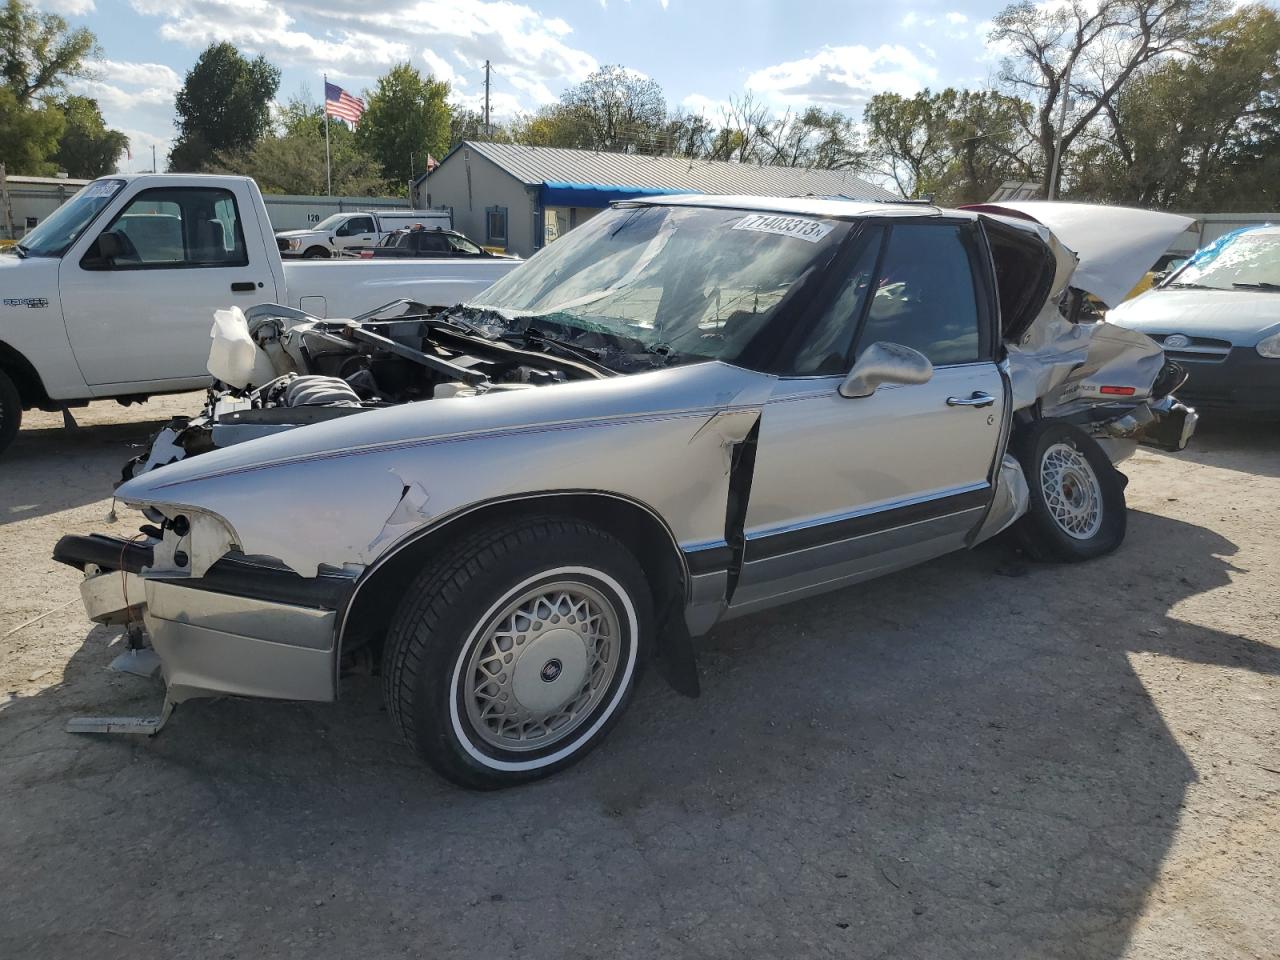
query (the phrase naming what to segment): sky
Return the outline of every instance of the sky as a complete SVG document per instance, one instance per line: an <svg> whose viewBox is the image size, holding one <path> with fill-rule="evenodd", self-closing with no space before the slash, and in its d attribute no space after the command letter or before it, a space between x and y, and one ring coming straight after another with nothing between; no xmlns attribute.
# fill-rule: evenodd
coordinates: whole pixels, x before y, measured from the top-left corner
<svg viewBox="0 0 1280 960"><path fill-rule="evenodd" d="M96 79L75 82L74 91L96 97L109 124L131 136L132 159L122 159L122 170L149 170L153 144L162 170L173 135L173 96L201 50L211 42L230 41L247 55L263 54L283 71L279 100L303 93L319 103L323 75L359 96L392 64L404 60L451 83L455 101L474 106L482 100L484 60L493 62L492 109L496 118L537 109L601 65L618 63L655 79L664 88L670 108L681 107L716 118L725 99L748 89L780 110L814 103L859 115L868 98L881 90L911 94L925 87L980 86L993 79L999 60L984 43L991 19L1005 3L979 0L922 0L903 4L816 0L332 0L318 3L295 0L36 0L37 5L93 30L103 48Z"/></svg>

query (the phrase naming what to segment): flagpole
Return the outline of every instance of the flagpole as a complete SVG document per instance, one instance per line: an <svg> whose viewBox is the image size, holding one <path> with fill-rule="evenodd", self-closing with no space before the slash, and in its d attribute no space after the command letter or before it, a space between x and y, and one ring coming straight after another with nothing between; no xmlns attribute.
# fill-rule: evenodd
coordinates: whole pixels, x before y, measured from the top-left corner
<svg viewBox="0 0 1280 960"><path fill-rule="evenodd" d="M326 177L327 195L332 197L332 189L330 159L330 146L329 119L327 105L327 73L322 75L324 86L322 90L322 119L324 124L325 138Z"/></svg>

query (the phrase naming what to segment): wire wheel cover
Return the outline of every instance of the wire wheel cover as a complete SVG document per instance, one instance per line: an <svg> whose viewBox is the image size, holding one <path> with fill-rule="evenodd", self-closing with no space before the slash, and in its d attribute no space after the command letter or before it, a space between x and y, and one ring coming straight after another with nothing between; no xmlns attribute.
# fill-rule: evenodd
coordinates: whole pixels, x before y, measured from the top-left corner
<svg viewBox="0 0 1280 960"><path fill-rule="evenodd" d="M504 606L479 633L465 667L458 679L470 726L485 743L508 751L538 751L563 741L594 713L610 689L622 655L622 637L617 610L601 592L579 581L561 581L532 587Z"/></svg>
<svg viewBox="0 0 1280 960"><path fill-rule="evenodd" d="M1101 486L1093 469L1082 453L1069 443L1057 442L1048 447L1041 460L1040 474L1041 488L1047 509L1058 527L1074 539L1088 540L1098 533L1102 524L1104 507Z"/></svg>

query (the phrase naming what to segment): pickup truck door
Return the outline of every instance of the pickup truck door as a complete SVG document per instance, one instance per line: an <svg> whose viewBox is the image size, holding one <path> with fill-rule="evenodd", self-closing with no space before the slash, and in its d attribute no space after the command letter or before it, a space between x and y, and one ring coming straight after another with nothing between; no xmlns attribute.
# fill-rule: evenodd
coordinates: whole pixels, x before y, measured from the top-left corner
<svg viewBox="0 0 1280 960"><path fill-rule="evenodd" d="M132 195L104 226L82 239L63 259L58 280L70 347L90 387L206 379L213 310L235 305L247 306L275 298L275 283L255 215L258 209L246 190L176 184L143 189Z"/></svg>
<svg viewBox="0 0 1280 960"><path fill-rule="evenodd" d="M373 216L363 215L351 217L336 231L334 245L340 251L353 246L366 246L374 243L380 238Z"/></svg>
<svg viewBox="0 0 1280 960"><path fill-rule="evenodd" d="M862 580L959 548L986 513L1006 398L1002 375L994 362L997 319L987 250L974 223L933 220L870 228L847 260L848 277L796 359L795 368L807 375L780 378L762 413L745 524L744 561L731 605L733 612L746 612ZM905 344L924 353L935 364L931 380L920 385L883 384L870 396L846 399L837 392L850 358L875 341Z"/></svg>

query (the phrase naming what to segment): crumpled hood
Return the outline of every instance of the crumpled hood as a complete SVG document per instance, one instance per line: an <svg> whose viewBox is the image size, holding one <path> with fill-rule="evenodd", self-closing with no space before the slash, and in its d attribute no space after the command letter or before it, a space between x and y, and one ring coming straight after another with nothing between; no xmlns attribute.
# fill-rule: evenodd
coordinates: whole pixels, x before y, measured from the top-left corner
<svg viewBox="0 0 1280 960"><path fill-rule="evenodd" d="M739 403L762 403L774 378L718 362L708 362L600 380L582 381L515 391L496 391L484 396L419 401L303 427L219 449L144 473L120 486L115 496L126 503L185 502L180 487L213 478L302 461L348 457L422 444L445 444L528 430L561 430L615 419L658 418L696 410L709 411Z"/></svg>
<svg viewBox="0 0 1280 960"><path fill-rule="evenodd" d="M1120 326L1149 334L1182 334L1228 340L1236 346L1253 347L1261 340L1280 329L1280 293L1249 290L1210 290L1159 288L1147 292L1108 312L1107 320Z"/></svg>

